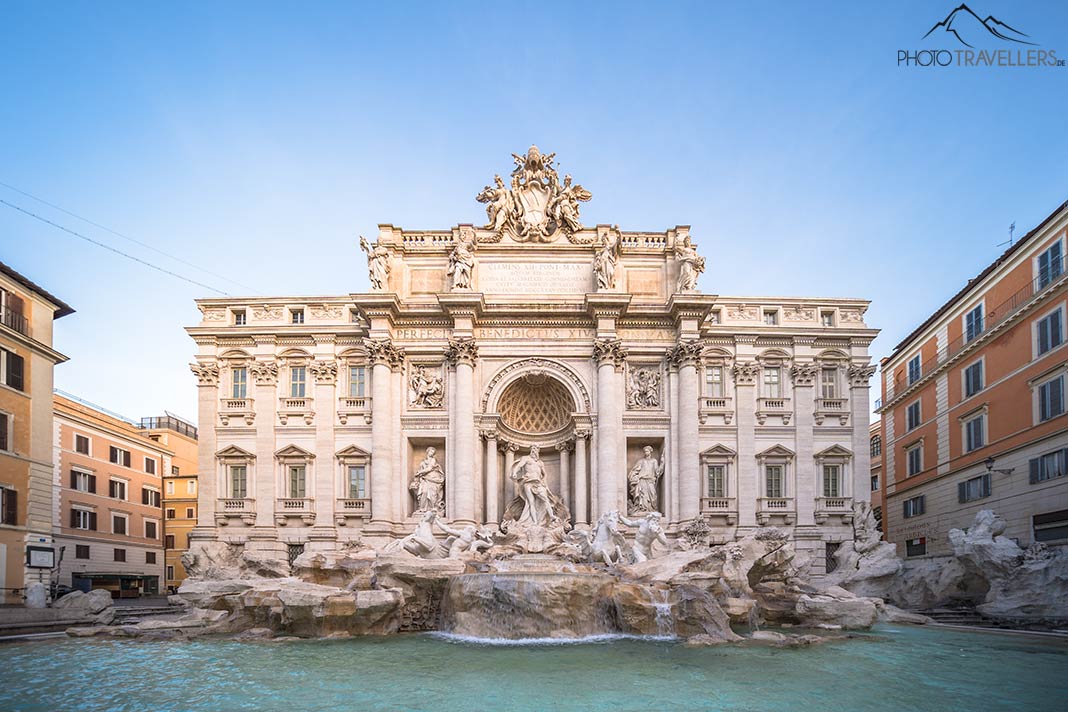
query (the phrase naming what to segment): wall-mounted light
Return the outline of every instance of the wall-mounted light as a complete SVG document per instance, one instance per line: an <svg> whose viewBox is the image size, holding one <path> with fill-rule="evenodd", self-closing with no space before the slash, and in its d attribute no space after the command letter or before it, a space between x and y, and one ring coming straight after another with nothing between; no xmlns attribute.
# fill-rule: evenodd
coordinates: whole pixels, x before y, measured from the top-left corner
<svg viewBox="0 0 1068 712"><path fill-rule="evenodd" d="M988 473L1007 474L1012 474L1014 470L1012 468L1004 469L994 469L995 459L992 457L988 457L984 462Z"/></svg>

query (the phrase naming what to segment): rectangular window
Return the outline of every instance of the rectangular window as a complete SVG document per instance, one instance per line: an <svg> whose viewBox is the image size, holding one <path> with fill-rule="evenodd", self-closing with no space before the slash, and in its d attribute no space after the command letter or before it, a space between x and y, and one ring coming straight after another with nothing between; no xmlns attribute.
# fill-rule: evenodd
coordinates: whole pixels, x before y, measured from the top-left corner
<svg viewBox="0 0 1068 712"><path fill-rule="evenodd" d="M767 465L765 469L766 475L766 497L771 498L784 498L783 475L783 465Z"/></svg>
<svg viewBox="0 0 1068 712"><path fill-rule="evenodd" d="M709 465L707 469L708 483L708 496L714 498L721 498L726 497L726 465Z"/></svg>
<svg viewBox="0 0 1068 712"><path fill-rule="evenodd" d="M302 366L295 366L290 368L290 398L301 398L305 397L306 376L306 367Z"/></svg>
<svg viewBox="0 0 1068 712"><path fill-rule="evenodd" d="M156 564L157 562L156 556L156 552L145 552L145 564Z"/></svg>
<svg viewBox="0 0 1068 712"><path fill-rule="evenodd" d="M231 397L234 399L245 399L247 396L247 368L241 367L232 368L231 375Z"/></svg>
<svg viewBox="0 0 1068 712"><path fill-rule="evenodd" d="M823 399L835 399L838 397L837 380L837 368L830 367L821 369L821 395Z"/></svg>
<svg viewBox="0 0 1068 712"><path fill-rule="evenodd" d="M964 385L965 397L970 397L981 391L984 387L984 361L978 361L968 366L964 371Z"/></svg>
<svg viewBox="0 0 1068 712"><path fill-rule="evenodd" d="M769 310L764 312L764 323L767 325L778 325L778 311Z"/></svg>
<svg viewBox="0 0 1068 712"><path fill-rule="evenodd" d="M1060 449L1029 460L1029 483L1032 484L1061 477L1068 473L1068 449Z"/></svg>
<svg viewBox="0 0 1068 712"><path fill-rule="evenodd" d="M127 525L128 523L128 518L126 515L116 514L112 514L112 533L115 534L126 535L128 531Z"/></svg>
<svg viewBox="0 0 1068 712"><path fill-rule="evenodd" d="M288 467L289 483L289 496L292 498L304 498L306 495L306 467L303 465L292 465Z"/></svg>
<svg viewBox="0 0 1068 712"><path fill-rule="evenodd" d="M349 370L349 396L352 398L361 398L365 397L366 391L366 368L363 366L351 366Z"/></svg>
<svg viewBox="0 0 1068 712"><path fill-rule="evenodd" d="M114 499L127 500L127 483L122 480L111 479L109 482L109 496Z"/></svg>
<svg viewBox="0 0 1068 712"><path fill-rule="evenodd" d="M176 476L180 474L180 470L179 466L173 465L171 467L171 475Z"/></svg>
<svg viewBox="0 0 1068 712"><path fill-rule="evenodd" d="M706 381L706 397L715 398L722 398L724 393L723 386L723 368L720 366L708 366L705 371Z"/></svg>
<svg viewBox="0 0 1068 712"><path fill-rule="evenodd" d="M0 375L7 386L20 391L24 390L24 357L9 351L0 348Z"/></svg>
<svg viewBox="0 0 1068 712"><path fill-rule="evenodd" d="M88 530L95 531L97 527L96 513L90 510L76 508L72 508L71 513L71 528L83 530Z"/></svg>
<svg viewBox="0 0 1068 712"><path fill-rule="evenodd" d="M907 460L907 475L911 476L919 474L923 470L922 453L922 446L916 446L906 450Z"/></svg>
<svg viewBox="0 0 1068 712"><path fill-rule="evenodd" d="M157 539L157 522L145 520L144 524L145 532L145 538L150 539Z"/></svg>
<svg viewBox="0 0 1068 712"><path fill-rule="evenodd" d="M825 545L825 570L828 574L834 572L838 567L839 563L836 557L837 552L841 546L841 542L827 542Z"/></svg>
<svg viewBox="0 0 1068 712"><path fill-rule="evenodd" d="M195 494L196 490L196 480L187 480L187 494Z"/></svg>
<svg viewBox="0 0 1068 712"><path fill-rule="evenodd" d="M247 495L247 470L246 466L235 466L229 467L230 483L230 497L237 499L244 499Z"/></svg>
<svg viewBox="0 0 1068 712"><path fill-rule="evenodd" d="M89 455L90 453L90 442L88 436L78 435L76 434L74 439L75 445L75 451L80 454Z"/></svg>
<svg viewBox="0 0 1068 712"><path fill-rule="evenodd" d="M367 495L366 488L366 467L363 465L350 465L348 468L348 497L351 499L365 499Z"/></svg>
<svg viewBox="0 0 1068 712"><path fill-rule="evenodd" d="M145 468L145 472L148 474L156 475L156 462L154 459L146 457L144 462Z"/></svg>
<svg viewBox="0 0 1068 712"><path fill-rule="evenodd" d="M1064 376L1061 375L1039 386L1039 419L1043 422L1064 414Z"/></svg>
<svg viewBox="0 0 1068 712"><path fill-rule="evenodd" d="M176 510L172 508L167 508L165 515L167 519L172 519L176 518Z"/></svg>
<svg viewBox="0 0 1068 712"><path fill-rule="evenodd" d="M906 554L908 557L921 556L926 555L926 538L921 538L915 539L906 540Z"/></svg>
<svg viewBox="0 0 1068 712"><path fill-rule="evenodd" d="M292 309L291 312L291 324L304 324L304 313L303 309Z"/></svg>
<svg viewBox="0 0 1068 712"><path fill-rule="evenodd" d="M909 518L921 515L925 513L925 494L903 501L903 514L904 518Z"/></svg>
<svg viewBox="0 0 1068 712"><path fill-rule="evenodd" d="M189 519L194 519L195 517L194 509L192 508L186 508L186 518Z"/></svg>
<svg viewBox="0 0 1068 712"><path fill-rule="evenodd" d="M72 490L89 493L96 493L96 476L88 473L72 470L70 474L70 486Z"/></svg>
<svg viewBox="0 0 1068 712"><path fill-rule="evenodd" d="M776 367L764 368L765 397L770 398L781 398L781 388L780 369Z"/></svg>
<svg viewBox="0 0 1068 712"><path fill-rule="evenodd" d="M965 503L991 496L991 477L989 472L980 476L974 477L962 482L958 483L958 503Z"/></svg>
<svg viewBox="0 0 1068 712"><path fill-rule="evenodd" d="M920 355L917 355L908 361L907 371L908 369L908 384L911 385L920 379L922 374L921 367Z"/></svg>
<svg viewBox="0 0 1068 712"><path fill-rule="evenodd" d="M1038 262L1038 288L1041 289L1049 284L1062 274L1063 270L1063 256L1061 243L1059 240L1045 251L1039 255Z"/></svg>
<svg viewBox="0 0 1068 712"><path fill-rule="evenodd" d="M113 560L116 562L126 562L126 549L115 548L113 554Z"/></svg>
<svg viewBox="0 0 1068 712"><path fill-rule="evenodd" d="M90 559L90 545L76 545L76 549L75 556L76 559Z"/></svg>
<svg viewBox="0 0 1068 712"><path fill-rule="evenodd" d="M984 328L983 305L981 303L965 315L965 341L969 342L982 334Z"/></svg>
<svg viewBox="0 0 1068 712"><path fill-rule="evenodd" d="M164 543L166 549L175 549L175 537L172 533L167 535L165 535L165 545Z"/></svg>
<svg viewBox="0 0 1068 712"><path fill-rule="evenodd" d="M871 478L871 491L874 492L879 490L879 479L878 475L872 475Z"/></svg>
<svg viewBox="0 0 1068 712"><path fill-rule="evenodd" d="M12 438L11 438L10 434L12 419L10 415L6 413L0 413L0 451L10 451Z"/></svg>
<svg viewBox="0 0 1068 712"><path fill-rule="evenodd" d="M127 467L130 467L131 460L131 456L129 451L114 446L110 446L109 451L109 462Z"/></svg>
<svg viewBox="0 0 1068 712"><path fill-rule="evenodd" d="M1051 313L1036 322L1037 338L1037 355L1042 355L1063 343L1062 308L1058 308Z"/></svg>
<svg viewBox="0 0 1068 712"><path fill-rule="evenodd" d="M18 525L18 491L5 487L0 487L0 523L14 525Z"/></svg>
<svg viewBox="0 0 1068 712"><path fill-rule="evenodd" d="M835 313L832 311L822 311L821 314L821 325L824 327L835 327Z"/></svg>
<svg viewBox="0 0 1068 712"><path fill-rule="evenodd" d="M965 422L964 426L965 432L965 452L971 452L985 446L985 415L981 414Z"/></svg>
<svg viewBox="0 0 1068 712"><path fill-rule="evenodd" d="M166 578L169 580L173 580L175 575L175 571L174 566L166 566Z"/></svg>
<svg viewBox="0 0 1068 712"><path fill-rule="evenodd" d="M233 322L235 326L241 326L246 325L246 314L245 310L233 310Z"/></svg>
<svg viewBox="0 0 1068 712"><path fill-rule="evenodd" d="M841 497L841 469L839 465L823 465L823 497Z"/></svg>
<svg viewBox="0 0 1068 712"><path fill-rule="evenodd" d="M1060 510L1036 515L1033 518L1034 541L1039 542L1055 541L1068 539L1068 510Z"/></svg>
<svg viewBox="0 0 1068 712"><path fill-rule="evenodd" d="M921 405L919 400L918 400L908 406L906 410L906 430L910 431L918 427L921 423Z"/></svg>
<svg viewBox="0 0 1068 712"><path fill-rule="evenodd" d="M168 495L173 495L175 492L174 482L169 480L166 484L166 491Z"/></svg>

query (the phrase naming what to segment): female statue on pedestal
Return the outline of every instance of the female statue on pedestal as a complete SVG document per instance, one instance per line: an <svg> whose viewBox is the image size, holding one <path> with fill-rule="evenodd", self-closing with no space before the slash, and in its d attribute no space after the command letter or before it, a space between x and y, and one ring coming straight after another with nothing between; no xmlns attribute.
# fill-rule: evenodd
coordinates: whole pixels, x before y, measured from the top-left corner
<svg viewBox="0 0 1068 712"><path fill-rule="evenodd" d="M417 470L409 487L416 499L416 512L439 511L443 509L443 493L445 481L445 474L436 459L436 450L433 446L426 449L425 457L419 465Z"/></svg>
<svg viewBox="0 0 1068 712"><path fill-rule="evenodd" d="M641 513L657 511L658 504L657 483L664 471L663 452L658 462L653 456L653 448L647 445L643 450L643 456L633 467L628 474L628 480L630 495L630 513Z"/></svg>

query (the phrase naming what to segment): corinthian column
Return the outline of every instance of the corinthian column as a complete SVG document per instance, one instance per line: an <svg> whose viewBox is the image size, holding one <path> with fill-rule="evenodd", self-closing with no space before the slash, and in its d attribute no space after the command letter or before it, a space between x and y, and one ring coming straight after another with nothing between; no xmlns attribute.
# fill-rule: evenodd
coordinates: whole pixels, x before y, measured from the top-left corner
<svg viewBox="0 0 1068 712"><path fill-rule="evenodd" d="M698 420L699 399L697 369L702 347L698 340L680 341L668 357L678 366L678 433L679 517L683 522L697 517L700 511L700 480Z"/></svg>
<svg viewBox="0 0 1068 712"><path fill-rule="evenodd" d="M587 472L587 443L590 433L587 429L576 429L575 434L575 483L574 506L572 510L573 523L577 526L581 525L588 526L588 492L589 482Z"/></svg>
<svg viewBox="0 0 1068 712"><path fill-rule="evenodd" d="M501 492L497 450L498 442L496 429L487 429L482 432L485 443L484 461L485 465L485 514L484 518L487 525L496 526L499 522L499 504Z"/></svg>
<svg viewBox="0 0 1068 712"><path fill-rule="evenodd" d="M391 385L393 368L400 367L403 360L403 352L392 345L389 339L366 339L365 344L372 367L372 404L371 502L372 524L380 524L387 527L393 523L395 515L393 503L393 484L395 479L394 462L396 458L392 442L394 429Z"/></svg>
<svg viewBox="0 0 1068 712"><path fill-rule="evenodd" d="M597 511L592 514L594 521L603 513L618 508L620 496L619 481L623 475L619 470L620 454L623 448L620 441L622 427L620 401L621 396L620 377L627 354L619 339L604 338L594 342L593 357L598 366L597 393L597 504Z"/></svg>
<svg viewBox="0 0 1068 712"><path fill-rule="evenodd" d="M457 523L474 524L477 509L475 479L475 437L473 395L474 385L474 365L477 358L477 348L473 338L451 338L445 354L447 359L455 364L456 374L456 393L453 405L454 430L456 441L453 445L454 458L454 500L455 510L450 517Z"/></svg>

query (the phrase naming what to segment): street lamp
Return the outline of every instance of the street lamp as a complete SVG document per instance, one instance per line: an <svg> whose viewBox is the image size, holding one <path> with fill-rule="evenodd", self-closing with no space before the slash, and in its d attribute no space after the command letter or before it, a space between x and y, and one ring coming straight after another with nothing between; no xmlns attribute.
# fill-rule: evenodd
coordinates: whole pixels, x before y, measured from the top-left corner
<svg viewBox="0 0 1068 712"><path fill-rule="evenodd" d="M988 473L1008 474L1012 474L1014 470L1012 468L1004 469L994 469L995 459L992 457L988 457L984 462Z"/></svg>

